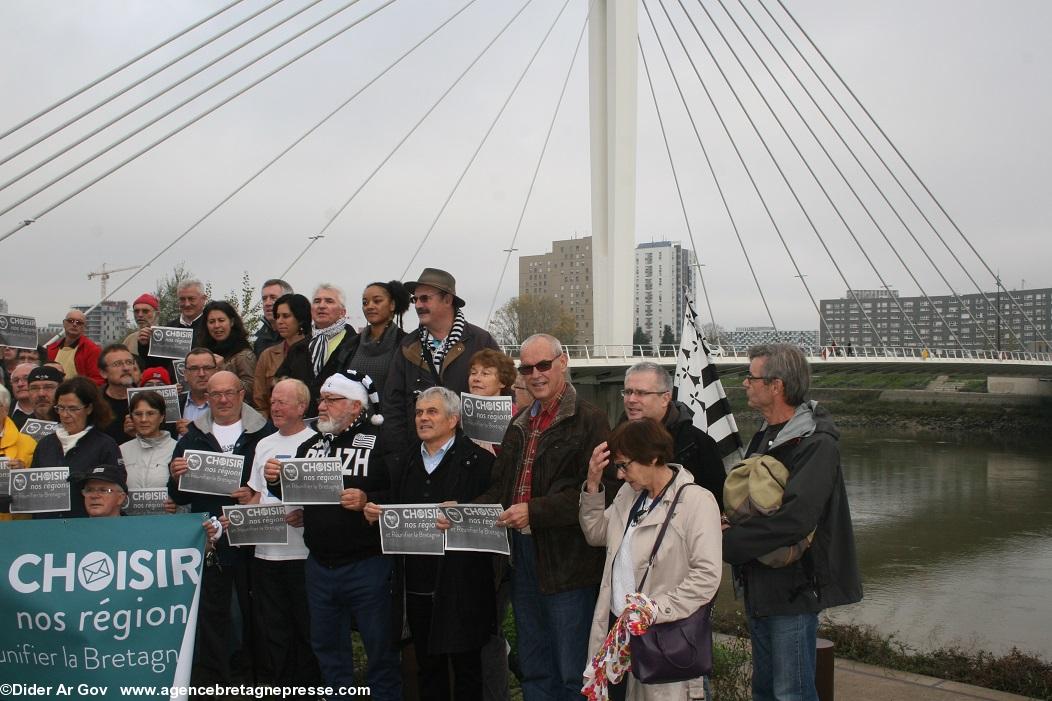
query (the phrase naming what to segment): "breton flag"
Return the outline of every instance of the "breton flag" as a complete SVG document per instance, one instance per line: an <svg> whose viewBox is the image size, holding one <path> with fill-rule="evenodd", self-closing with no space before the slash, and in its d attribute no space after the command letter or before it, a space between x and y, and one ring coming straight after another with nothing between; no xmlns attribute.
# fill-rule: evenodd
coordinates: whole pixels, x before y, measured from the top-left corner
<svg viewBox="0 0 1052 701"><path fill-rule="evenodd" d="M687 297L684 325L675 375L673 398L683 403L693 411L693 424L705 432L716 441L721 456L728 470L742 460L742 442L732 411L703 335L698 315L691 300Z"/></svg>

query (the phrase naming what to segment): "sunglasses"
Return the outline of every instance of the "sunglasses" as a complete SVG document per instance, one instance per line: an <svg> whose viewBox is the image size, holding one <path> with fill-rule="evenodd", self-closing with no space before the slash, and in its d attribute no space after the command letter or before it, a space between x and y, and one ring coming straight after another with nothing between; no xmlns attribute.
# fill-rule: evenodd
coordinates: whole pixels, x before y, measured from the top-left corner
<svg viewBox="0 0 1052 701"><path fill-rule="evenodd" d="M555 362L560 356L556 356L555 358L541 361L533 365L521 364L518 366L517 371L520 375L527 376L531 375L536 370L540 372L546 372L550 370Z"/></svg>

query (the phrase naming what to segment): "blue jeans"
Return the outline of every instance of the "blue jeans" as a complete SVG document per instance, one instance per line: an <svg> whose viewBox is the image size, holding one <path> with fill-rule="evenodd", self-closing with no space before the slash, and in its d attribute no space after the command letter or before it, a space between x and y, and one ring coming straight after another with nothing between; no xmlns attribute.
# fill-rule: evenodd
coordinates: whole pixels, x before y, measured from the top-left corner
<svg viewBox="0 0 1052 701"><path fill-rule="evenodd" d="M533 538L513 531L512 603L516 627L519 664L522 676L521 683L524 701L580 701L590 628L598 591L598 587L589 587L551 594L542 594L538 586Z"/></svg>
<svg viewBox="0 0 1052 701"><path fill-rule="evenodd" d="M748 617L752 645L753 665L752 688L754 701L818 701L815 683L817 614L795 614L763 617Z"/></svg>
<svg viewBox="0 0 1052 701"><path fill-rule="evenodd" d="M368 662L367 679L372 698L384 701L401 701L402 695L399 655L391 638L393 629L390 592L391 560L378 556L331 568L324 566L310 556L306 565L306 586L310 615L311 644L327 686L355 686L350 621L355 621L363 642Z"/></svg>

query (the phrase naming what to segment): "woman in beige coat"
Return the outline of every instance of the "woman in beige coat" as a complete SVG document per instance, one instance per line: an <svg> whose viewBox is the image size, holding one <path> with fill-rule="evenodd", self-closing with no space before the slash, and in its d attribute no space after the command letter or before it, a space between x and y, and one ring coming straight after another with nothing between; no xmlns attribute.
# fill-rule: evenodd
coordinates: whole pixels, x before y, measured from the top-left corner
<svg viewBox="0 0 1052 701"><path fill-rule="evenodd" d="M674 455L672 438L662 426L650 418L623 423L592 454L587 479L581 496L579 521L588 543L594 546L606 546L604 573L589 640L589 663L601 647L614 619L625 609L625 595L637 592L650 554L677 490L694 482L689 471L669 462ZM684 619L715 597L722 574L722 539L719 508L712 494L699 486L684 489L641 592L655 602L654 624ZM620 685L610 687L610 698L652 701L677 701L703 697L702 679L662 684L641 684L628 672ZM625 482L609 507L604 509L601 476L612 458L619 475Z"/></svg>

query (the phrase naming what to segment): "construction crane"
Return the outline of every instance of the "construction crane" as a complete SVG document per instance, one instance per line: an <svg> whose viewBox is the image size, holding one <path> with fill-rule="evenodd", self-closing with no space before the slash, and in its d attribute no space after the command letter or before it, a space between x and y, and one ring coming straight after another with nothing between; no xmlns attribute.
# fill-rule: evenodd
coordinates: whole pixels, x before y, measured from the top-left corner
<svg viewBox="0 0 1052 701"><path fill-rule="evenodd" d="M101 289L101 299L105 299L107 292L107 283L112 273L136 270L142 267L137 265L108 270L103 262L101 270L88 273L87 277L90 280L96 277L100 277Z"/></svg>

